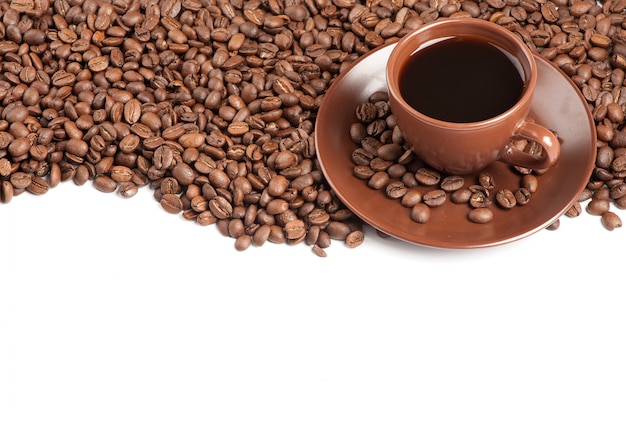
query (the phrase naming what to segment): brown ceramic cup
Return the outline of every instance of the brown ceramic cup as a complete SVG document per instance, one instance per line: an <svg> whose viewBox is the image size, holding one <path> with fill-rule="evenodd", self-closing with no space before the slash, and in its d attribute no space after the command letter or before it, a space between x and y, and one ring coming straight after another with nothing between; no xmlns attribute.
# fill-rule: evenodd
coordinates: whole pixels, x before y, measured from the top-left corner
<svg viewBox="0 0 626 421"><path fill-rule="evenodd" d="M438 170L453 174L469 174L480 170L497 160L512 165L535 169L547 169L557 162L560 152L560 145L556 136L548 129L528 119L537 79L537 66L532 53L516 35L496 24L478 19L464 18L450 18L423 25L401 38L391 52L386 69L386 75L391 109L409 147L426 163ZM467 37L494 45L505 52L514 61L523 82L520 97L514 105L500 114L480 121L460 122L440 120L429 116L410 106L403 96L399 81L405 66L413 54L438 42L453 37ZM544 152L539 156L525 152L512 143L519 138L536 141L543 147Z"/></svg>

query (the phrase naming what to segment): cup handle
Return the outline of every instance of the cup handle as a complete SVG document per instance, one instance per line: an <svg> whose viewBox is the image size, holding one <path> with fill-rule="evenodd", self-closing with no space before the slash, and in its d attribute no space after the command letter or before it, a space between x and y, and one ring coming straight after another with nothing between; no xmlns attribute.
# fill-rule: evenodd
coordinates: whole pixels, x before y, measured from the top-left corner
<svg viewBox="0 0 626 421"><path fill-rule="evenodd" d="M560 144L558 139L553 132L538 124L530 121L525 121L514 134L512 139L519 138L535 141L543 147L544 153L540 156L536 156L526 152L514 146L512 142L507 145L499 160L510 165L539 170L549 168L557 162L560 154Z"/></svg>

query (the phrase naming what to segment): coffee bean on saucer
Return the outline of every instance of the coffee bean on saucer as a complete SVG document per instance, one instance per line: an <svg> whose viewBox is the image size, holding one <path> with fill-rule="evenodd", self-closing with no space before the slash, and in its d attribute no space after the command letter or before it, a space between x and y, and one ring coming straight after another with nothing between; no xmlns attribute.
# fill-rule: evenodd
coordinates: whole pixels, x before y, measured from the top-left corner
<svg viewBox="0 0 626 421"><path fill-rule="evenodd" d="M464 177L455 175L451 175L446 177L441 181L440 188L447 192L451 192L459 190L463 186L464 182Z"/></svg>
<svg viewBox="0 0 626 421"><path fill-rule="evenodd" d="M532 194L537 192L538 186L538 180L536 176L532 174L527 174L522 177L520 187L521 187L525 188L528 192Z"/></svg>
<svg viewBox="0 0 626 421"><path fill-rule="evenodd" d="M502 208L507 209L511 209L516 206L517 203L516 198L512 191L508 189L500 189L496 194L496 201Z"/></svg>
<svg viewBox="0 0 626 421"><path fill-rule="evenodd" d="M472 195L472 191L468 188L462 188L452 192L450 196L452 202L458 204L467 203L470 199Z"/></svg>
<svg viewBox="0 0 626 421"><path fill-rule="evenodd" d="M526 188L522 187L514 191L514 195L517 203L519 205L525 205L529 202L531 198L531 194Z"/></svg>
<svg viewBox="0 0 626 421"><path fill-rule="evenodd" d="M468 219L472 222L480 224L484 224L492 221L494 216L493 212L490 208L486 207L479 207L481 208L476 208L469 211L468 215Z"/></svg>
<svg viewBox="0 0 626 421"><path fill-rule="evenodd" d="M417 170L415 174L416 180L421 184L425 186L434 186L439 184L441 180L441 174L437 171L426 167L422 167Z"/></svg>
<svg viewBox="0 0 626 421"><path fill-rule="evenodd" d="M407 193L408 189L401 181L390 183L386 186L385 192L386 191L386 196L392 199L399 199L403 197Z"/></svg>
<svg viewBox="0 0 626 421"><path fill-rule="evenodd" d="M412 207L410 214L412 220L418 223L423 224L427 223L430 219L431 213L430 207L424 203L418 203Z"/></svg>
<svg viewBox="0 0 626 421"><path fill-rule="evenodd" d="M493 177L490 173L485 172L481 172L478 176L478 183L483 187L486 189L490 190L494 188L496 184L495 185L495 181Z"/></svg>
<svg viewBox="0 0 626 421"><path fill-rule="evenodd" d="M437 207L443 205L447 199L447 195L445 191L440 189L436 189L428 192L424 194L422 199L424 203L430 207Z"/></svg>
<svg viewBox="0 0 626 421"><path fill-rule="evenodd" d="M471 207L476 208L482 208L489 207L492 202L487 191L480 189L474 189L470 197L468 202ZM469 190L472 191L472 189Z"/></svg>
<svg viewBox="0 0 626 421"><path fill-rule="evenodd" d="M415 188L410 188L412 189L408 189L401 199L401 204L406 207L410 208L421 202L423 196L420 190Z"/></svg>

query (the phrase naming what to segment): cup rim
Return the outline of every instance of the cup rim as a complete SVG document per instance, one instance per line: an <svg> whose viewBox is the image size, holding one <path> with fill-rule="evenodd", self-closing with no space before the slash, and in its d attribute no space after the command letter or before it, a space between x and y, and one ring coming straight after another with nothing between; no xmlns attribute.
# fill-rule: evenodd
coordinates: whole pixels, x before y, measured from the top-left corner
<svg viewBox="0 0 626 421"><path fill-rule="evenodd" d="M444 126L449 129L464 130L488 126L499 123L507 119L526 104L530 104L537 80L537 66L531 51L517 35L498 24L482 20L470 18L445 18L427 23L413 30L400 39L391 51L386 68L386 79L390 97L394 98L408 113L433 126ZM424 32L440 26L458 26L459 24L468 25L485 29L499 34L516 45L526 60L529 71L525 77L523 93L515 104L505 111L488 119L470 122L453 122L434 118L415 109L406 102L400 92L398 84L398 77L391 77L399 74L401 64L398 56L403 48ZM449 36L455 36L460 34L451 32Z"/></svg>

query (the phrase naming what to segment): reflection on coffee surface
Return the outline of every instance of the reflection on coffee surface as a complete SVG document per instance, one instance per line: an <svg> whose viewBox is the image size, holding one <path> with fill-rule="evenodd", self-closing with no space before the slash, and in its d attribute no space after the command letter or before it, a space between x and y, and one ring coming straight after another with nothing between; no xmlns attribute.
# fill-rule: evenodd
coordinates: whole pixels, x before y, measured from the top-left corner
<svg viewBox="0 0 626 421"><path fill-rule="evenodd" d="M406 102L421 113L439 120L460 123L483 121L503 113L513 106L523 94L524 82L513 57L510 57L499 48L485 40L472 37L454 37L437 42L414 53L401 71L400 80L400 89Z"/></svg>

